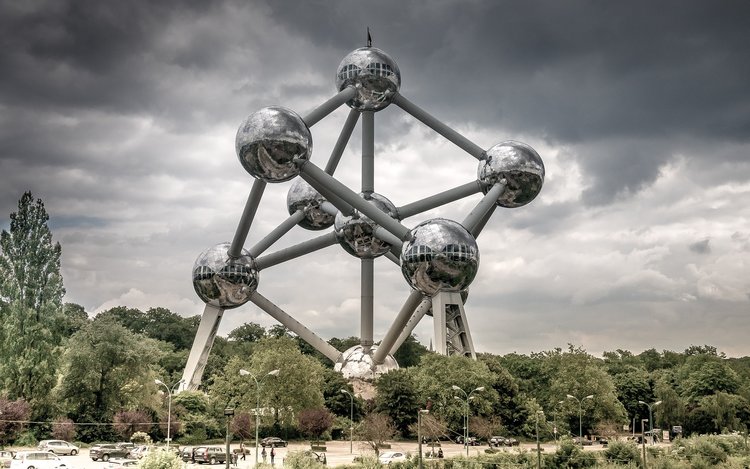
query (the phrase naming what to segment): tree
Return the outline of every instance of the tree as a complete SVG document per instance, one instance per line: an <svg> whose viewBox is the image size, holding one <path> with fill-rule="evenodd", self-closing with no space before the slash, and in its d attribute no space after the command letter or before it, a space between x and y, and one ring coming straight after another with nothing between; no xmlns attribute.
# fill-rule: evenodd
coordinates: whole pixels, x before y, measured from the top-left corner
<svg viewBox="0 0 750 469"><path fill-rule="evenodd" d="M256 342L266 336L266 330L262 326L253 322L245 323L232 331L228 334L228 338L230 341L241 342Z"/></svg>
<svg viewBox="0 0 750 469"><path fill-rule="evenodd" d="M396 432L396 429L387 415L382 413L369 413L363 420L361 424L357 427L356 434L357 438L367 443L371 447L377 456L385 442L393 438Z"/></svg>
<svg viewBox="0 0 750 469"><path fill-rule="evenodd" d="M52 437L56 439L68 441L74 441L76 437L76 429L74 423L71 419L67 418L58 418L53 422L52 427Z"/></svg>
<svg viewBox="0 0 750 469"><path fill-rule="evenodd" d="M353 400L350 400L350 396L340 391L344 389L354 395L354 391L352 387L342 374L326 367L323 373L323 394L325 405L334 415L349 419L353 407L354 421L358 421L361 417L363 413L363 400L355 396Z"/></svg>
<svg viewBox="0 0 750 469"><path fill-rule="evenodd" d="M154 408L158 405L157 390L152 369L156 366L162 352L157 341L132 333L111 319L93 321L70 338L63 360L61 381L56 390L56 395L69 415L75 415L78 420L98 422L111 422L116 412L122 409L137 408ZM108 437L107 428L85 427L81 429L84 438Z"/></svg>
<svg viewBox="0 0 750 469"><path fill-rule="evenodd" d="M12 399L23 398L31 405L33 415L38 418L47 417L51 412L50 392L56 383L57 355L54 351L61 341L61 336L54 326L62 315L62 300L65 293L60 268L61 247L59 243L53 243L52 236L47 224L49 217L40 198L34 202L31 192L25 192L18 204L18 211L10 215L10 232L3 230L0 239L0 383Z"/></svg>
<svg viewBox="0 0 750 469"><path fill-rule="evenodd" d="M322 434L330 430L333 424L333 415L325 408L316 408L312 409L305 409L300 412L297 417L298 421L298 427L302 433L316 439L320 438Z"/></svg>
<svg viewBox="0 0 750 469"><path fill-rule="evenodd" d="M0 422L0 445L5 445L14 440L24 428L24 422L28 421L31 413L30 404L23 399L18 399L12 401L3 396L0 399L0 415L2 415Z"/></svg>
<svg viewBox="0 0 750 469"><path fill-rule="evenodd" d="M247 412L236 413L230 424L230 430L232 434L239 437L241 441L252 438L254 437L255 423L255 416L254 416Z"/></svg>
<svg viewBox="0 0 750 469"><path fill-rule="evenodd" d="M153 426L151 419L143 410L135 410L133 411L121 411L116 413L113 420L114 426L113 424L114 429L122 439L129 441L132 435L137 432L149 432Z"/></svg>
<svg viewBox="0 0 750 469"><path fill-rule="evenodd" d="M422 356L429 353L428 349L417 340L415 334L413 334L408 337L395 353L394 357L401 368L405 368L418 365Z"/></svg>
<svg viewBox="0 0 750 469"><path fill-rule="evenodd" d="M404 369L395 369L380 376L376 383L377 395L375 402L377 411L388 415L401 436L407 436L409 432L409 426L416 422L418 410L423 407L418 396L416 382L410 370Z"/></svg>

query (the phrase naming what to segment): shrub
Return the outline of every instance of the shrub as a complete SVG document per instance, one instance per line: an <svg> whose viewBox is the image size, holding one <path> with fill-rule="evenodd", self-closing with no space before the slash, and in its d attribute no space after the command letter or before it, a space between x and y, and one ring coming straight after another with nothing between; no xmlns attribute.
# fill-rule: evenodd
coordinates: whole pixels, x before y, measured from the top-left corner
<svg viewBox="0 0 750 469"><path fill-rule="evenodd" d="M619 464L636 464L640 466L641 462L641 456L637 447L633 442L619 441L614 441L608 444L607 450L604 450L604 455L607 461Z"/></svg>
<svg viewBox="0 0 750 469"><path fill-rule="evenodd" d="M327 467L317 460L306 452L302 451L295 451L287 453L282 466L293 469L319 469Z"/></svg>
<svg viewBox="0 0 750 469"><path fill-rule="evenodd" d="M52 434L53 439L57 439L69 441L73 441L76 435L76 431L74 423L71 419L67 418L57 418L53 423L51 435Z"/></svg>
<svg viewBox="0 0 750 469"><path fill-rule="evenodd" d="M705 437L700 437L691 442L692 444L687 447L687 459L696 467L714 467L720 463L726 462L728 455L716 439ZM703 466L708 463L710 466Z"/></svg>
<svg viewBox="0 0 750 469"><path fill-rule="evenodd" d="M182 461L175 452L167 451L153 451L144 456L138 464L139 469L182 469Z"/></svg>
<svg viewBox="0 0 750 469"><path fill-rule="evenodd" d="M595 466L597 462L597 456L592 452L585 452L576 444L572 440L565 439L561 443L557 451L545 460L551 462L553 467L565 467L573 469L582 468L586 468Z"/></svg>

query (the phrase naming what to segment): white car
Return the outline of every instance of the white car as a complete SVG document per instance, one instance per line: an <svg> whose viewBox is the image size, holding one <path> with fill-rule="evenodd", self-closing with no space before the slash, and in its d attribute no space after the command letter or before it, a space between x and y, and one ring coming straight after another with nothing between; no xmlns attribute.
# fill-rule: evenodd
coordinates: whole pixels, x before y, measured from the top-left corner
<svg viewBox="0 0 750 469"><path fill-rule="evenodd" d="M53 452L58 455L69 455L76 456L80 451L79 447L68 442L61 440L41 440L38 445L37 450L42 451L49 451Z"/></svg>
<svg viewBox="0 0 750 469"><path fill-rule="evenodd" d="M53 453L48 451L23 451L15 454L13 459L11 460L10 469L67 469L66 465L60 457Z"/></svg>
<svg viewBox="0 0 750 469"><path fill-rule="evenodd" d="M405 453L396 451L398 452L388 452L382 453L379 457L379 463L387 465L394 461L406 461L406 457Z"/></svg>

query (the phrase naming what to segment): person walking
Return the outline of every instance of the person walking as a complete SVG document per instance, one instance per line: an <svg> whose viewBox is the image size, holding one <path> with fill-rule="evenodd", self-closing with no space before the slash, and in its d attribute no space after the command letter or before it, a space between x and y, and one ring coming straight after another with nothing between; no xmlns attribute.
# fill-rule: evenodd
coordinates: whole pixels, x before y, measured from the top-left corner
<svg viewBox="0 0 750 469"><path fill-rule="evenodd" d="M241 456L241 460L246 460L245 449L244 442L241 442L240 446Z"/></svg>
<svg viewBox="0 0 750 469"><path fill-rule="evenodd" d="M266 463L267 458L267 454L265 446L262 449L261 455L262 457L263 463Z"/></svg>
<svg viewBox="0 0 750 469"><path fill-rule="evenodd" d="M272 466L274 465L275 453L275 447L273 446L271 446L270 457L270 462Z"/></svg>

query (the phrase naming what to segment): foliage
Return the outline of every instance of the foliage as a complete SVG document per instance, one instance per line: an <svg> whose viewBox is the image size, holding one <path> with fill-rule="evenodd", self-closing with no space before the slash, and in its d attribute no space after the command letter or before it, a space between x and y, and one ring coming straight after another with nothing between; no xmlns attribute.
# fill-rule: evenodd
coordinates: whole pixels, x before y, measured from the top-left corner
<svg viewBox="0 0 750 469"><path fill-rule="evenodd" d="M52 430L51 434L54 439L58 439L68 441L74 441L76 437L76 428L73 421L68 418L58 418L53 422L52 426Z"/></svg>
<svg viewBox="0 0 750 469"><path fill-rule="evenodd" d="M130 436L129 440L134 443L147 444L151 444L152 441L150 436L146 433L145 432L137 431Z"/></svg>
<svg viewBox="0 0 750 469"><path fill-rule="evenodd" d="M175 407L180 406L190 413L203 413L209 408L209 399L207 393L200 391L185 390L173 396L173 404Z"/></svg>
<svg viewBox="0 0 750 469"><path fill-rule="evenodd" d="M255 416L247 412L237 412L234 416L230 424L230 430L232 434L244 441L245 440L254 438L255 434L255 425L256 421Z"/></svg>
<svg viewBox="0 0 750 469"><path fill-rule="evenodd" d="M137 432L148 432L154 424L151 423L151 419L143 410L134 410L130 411L121 411L116 413L113 420L113 424L114 429L121 438L127 441L130 440L132 435Z"/></svg>
<svg viewBox="0 0 750 469"><path fill-rule="evenodd" d="M2 417L0 420L0 445L5 445L17 438L20 433L24 430L24 421L28 421L31 413L31 409L29 403L23 399L10 400L3 395L0 399L0 414Z"/></svg>
<svg viewBox="0 0 750 469"><path fill-rule="evenodd" d="M564 438L561 442L556 452L552 455L549 458L553 467L564 467L574 469L581 468L594 467L598 461L595 453L583 451L581 447L570 439Z"/></svg>
<svg viewBox="0 0 750 469"><path fill-rule="evenodd" d="M394 357L401 368L406 368L419 365L421 357L428 353L428 349L418 341L415 334L410 334L396 352Z"/></svg>
<svg viewBox="0 0 750 469"><path fill-rule="evenodd" d="M363 413L363 403L362 399L356 396L353 388L346 378L339 372L333 370L326 367L323 371L323 394L325 405L333 414L349 419L352 412L353 414L353 420L356 421L360 420ZM342 389L347 390L350 394L343 393ZM353 395L353 400L349 397Z"/></svg>
<svg viewBox="0 0 750 469"><path fill-rule="evenodd" d="M330 430L333 423L333 415L325 408L314 408L310 409L304 409L297 415L298 427L304 434L314 438L319 438L324 433Z"/></svg>
<svg viewBox="0 0 750 469"><path fill-rule="evenodd" d="M147 455L142 458L138 464L138 469L182 469L183 464L181 458L176 453L169 451L155 450L157 451L150 451Z"/></svg>
<svg viewBox="0 0 750 469"><path fill-rule="evenodd" d="M604 456L608 461L620 464L629 464L633 463L641 465L641 457L637 446L633 442L623 441L611 441L604 451Z"/></svg>
<svg viewBox="0 0 750 469"><path fill-rule="evenodd" d="M323 468L327 467L316 459L310 451L290 451L285 456L283 464L285 468L298 469L315 469Z"/></svg>
<svg viewBox="0 0 750 469"><path fill-rule="evenodd" d="M240 342L247 342L249 343L256 342L266 336L266 330L262 326L256 323L251 322L249 323L245 323L230 332L227 337L229 341Z"/></svg>
<svg viewBox="0 0 750 469"><path fill-rule="evenodd" d="M60 324L63 312L62 300L65 293L60 268L61 245L52 241L52 235L47 224L49 217L40 198L34 202L31 192L26 192L18 202L18 211L10 215L10 230L0 233L0 384L11 399L22 398L30 403L33 416L37 418L50 417L53 411L50 393L55 384L58 356L54 349L61 343L61 331L55 326Z"/></svg>
<svg viewBox="0 0 750 469"><path fill-rule="evenodd" d="M355 429L355 437L363 441L378 455L380 450L385 442L393 438L396 433L396 429L388 416L382 413L369 413L363 420L361 424Z"/></svg>
<svg viewBox="0 0 750 469"><path fill-rule="evenodd" d="M403 436L407 436L409 432L409 426L416 422L418 410L423 407L419 402L416 385L411 370L397 369L381 375L376 383L377 395L375 402L377 411L388 415L399 433Z"/></svg>

